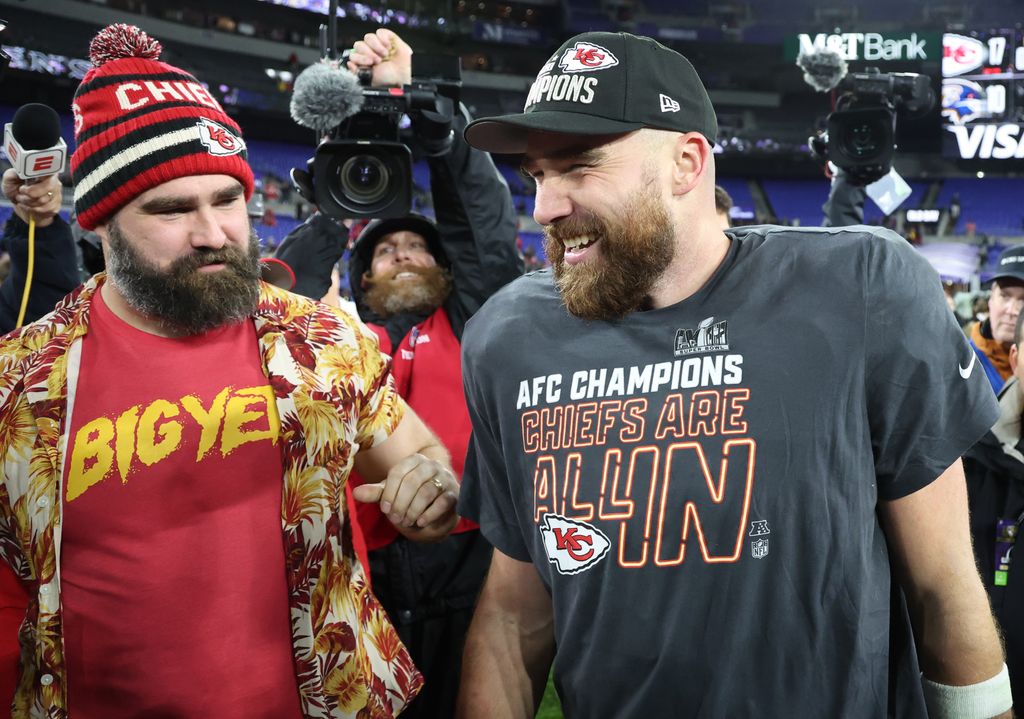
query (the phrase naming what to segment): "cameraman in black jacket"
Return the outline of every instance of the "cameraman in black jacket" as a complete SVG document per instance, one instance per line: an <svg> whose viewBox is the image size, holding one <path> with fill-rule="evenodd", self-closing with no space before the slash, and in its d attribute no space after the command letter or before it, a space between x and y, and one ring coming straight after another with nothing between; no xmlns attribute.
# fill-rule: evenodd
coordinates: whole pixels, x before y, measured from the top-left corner
<svg viewBox="0 0 1024 719"><path fill-rule="evenodd" d="M493 293L523 272L523 261L516 248L516 219L508 187L487 154L469 147L461 136L468 119L464 111L456 114L450 150L428 158L436 223L419 215L370 222L355 240L349 260L350 285L361 317L378 336L383 350L393 356L392 372L399 392L447 446L457 475L461 473L471 430L462 390L460 342L466 321ZM459 683L463 642L492 551L475 524L462 519L449 537L437 544L416 544L414 527L397 531L376 506L360 504L356 512L367 543L373 588L427 682L402 717L452 717ZM296 292L320 299L330 286L330 272L344 251L345 235L338 223L318 213L285 239L276 255L296 272ZM374 86L409 84L412 49L392 32L383 28L354 44L348 69L372 68Z"/></svg>

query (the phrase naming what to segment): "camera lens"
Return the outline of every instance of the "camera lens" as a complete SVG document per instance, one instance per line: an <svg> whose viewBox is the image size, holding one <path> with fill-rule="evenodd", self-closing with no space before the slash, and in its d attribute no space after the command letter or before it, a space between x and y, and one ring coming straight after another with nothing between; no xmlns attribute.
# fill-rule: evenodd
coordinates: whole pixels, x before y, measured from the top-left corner
<svg viewBox="0 0 1024 719"><path fill-rule="evenodd" d="M345 196L354 202L367 205L377 202L384 198L388 191L390 176L390 172L386 164L378 157L366 154L350 156L342 165L338 172L341 190Z"/></svg>
<svg viewBox="0 0 1024 719"><path fill-rule="evenodd" d="M848 127L844 138L843 145L848 154L855 158L862 159L876 154L884 147L886 142L885 129L875 122L861 122Z"/></svg>

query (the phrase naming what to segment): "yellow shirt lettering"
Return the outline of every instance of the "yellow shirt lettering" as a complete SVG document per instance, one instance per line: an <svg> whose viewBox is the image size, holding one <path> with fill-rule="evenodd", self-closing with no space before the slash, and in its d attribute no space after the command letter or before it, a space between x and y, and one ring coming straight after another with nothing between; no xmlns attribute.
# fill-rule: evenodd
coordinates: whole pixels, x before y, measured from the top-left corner
<svg viewBox="0 0 1024 719"><path fill-rule="evenodd" d="M231 387L226 387L214 399L208 412L203 406L198 397L190 395L181 398L181 404L201 428L201 435L196 457L197 462L201 460L215 444L225 413L227 400Z"/></svg>
<svg viewBox="0 0 1024 719"><path fill-rule="evenodd" d="M135 452L136 428L139 420L140 406L136 405L121 413L116 422L116 454L118 470L123 483L127 482Z"/></svg>
<svg viewBox="0 0 1024 719"><path fill-rule="evenodd" d="M142 413L138 429L138 446L137 450L139 459L147 465L151 466L165 458L179 446L182 436L182 427L180 423L169 419L177 416L180 411L177 405L165 400L156 400ZM157 428L157 422L162 418L168 419Z"/></svg>
<svg viewBox="0 0 1024 719"><path fill-rule="evenodd" d="M75 437L66 491L66 501L73 501L90 487L103 479L113 465L114 453L111 444L114 438L114 424L108 418L100 417L81 427Z"/></svg>
<svg viewBox="0 0 1024 719"><path fill-rule="evenodd" d="M221 443L222 456L226 456L243 444L268 439L276 445L281 427L271 386L249 388L240 390L228 400ZM245 424L259 420L264 417L267 419L267 429L244 429Z"/></svg>

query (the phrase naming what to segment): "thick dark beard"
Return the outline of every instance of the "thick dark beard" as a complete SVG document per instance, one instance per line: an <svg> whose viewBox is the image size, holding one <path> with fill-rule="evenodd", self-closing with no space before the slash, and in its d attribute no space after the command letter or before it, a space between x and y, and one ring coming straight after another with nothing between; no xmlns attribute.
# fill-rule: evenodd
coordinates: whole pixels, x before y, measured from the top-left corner
<svg viewBox="0 0 1024 719"><path fill-rule="evenodd" d="M556 283L565 306L570 313L582 319L593 320L614 320L645 307L656 283L673 260L675 253L675 229L664 203L659 200L650 183L645 183L617 214L618 219L605 222L590 212L583 212L544 228L544 249L553 267ZM600 257L574 266L564 263L565 250L563 239L581 235L599 236Z"/></svg>
<svg viewBox="0 0 1024 719"><path fill-rule="evenodd" d="M383 319L387 319L399 313L428 313L438 309L447 298L451 290L452 282L450 273L444 268L439 266L427 267L417 267L405 266L378 277L363 275L367 286L362 300L370 310ZM411 272L419 275L419 281L394 281L394 277L401 272Z"/></svg>
<svg viewBox="0 0 1024 719"><path fill-rule="evenodd" d="M130 240L113 220L108 224L107 277L132 309L159 322L176 335L197 335L226 324L243 320L254 313L258 301L260 273L258 237L251 229L249 244L245 250L227 245L219 249L196 249L189 255L179 258L166 270L160 270L142 256L132 243L141 244L145 239ZM224 263L224 269L211 273L200 273L197 268L214 263Z"/></svg>

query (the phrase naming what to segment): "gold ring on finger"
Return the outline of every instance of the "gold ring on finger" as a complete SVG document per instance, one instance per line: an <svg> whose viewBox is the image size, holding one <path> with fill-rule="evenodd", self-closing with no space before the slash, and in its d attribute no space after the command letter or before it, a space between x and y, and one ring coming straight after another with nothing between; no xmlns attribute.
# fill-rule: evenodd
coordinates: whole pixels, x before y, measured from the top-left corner
<svg viewBox="0 0 1024 719"><path fill-rule="evenodd" d="M49 199L52 199L53 197L54 196L52 191L47 191L47 195Z"/></svg>
<svg viewBox="0 0 1024 719"><path fill-rule="evenodd" d="M433 485L438 489L439 493L444 493L445 488L443 483L439 477L435 477L431 479Z"/></svg>

